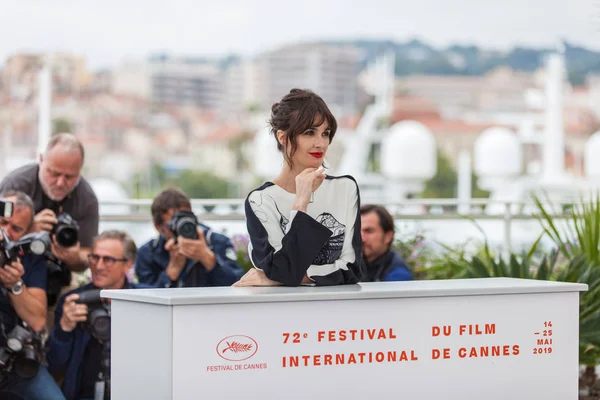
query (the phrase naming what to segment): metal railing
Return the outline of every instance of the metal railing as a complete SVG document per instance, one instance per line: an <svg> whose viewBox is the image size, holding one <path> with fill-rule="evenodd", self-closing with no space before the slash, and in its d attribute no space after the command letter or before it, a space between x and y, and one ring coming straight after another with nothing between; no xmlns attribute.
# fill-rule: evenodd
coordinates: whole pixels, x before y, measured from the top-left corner
<svg viewBox="0 0 600 400"><path fill-rule="evenodd" d="M386 207L397 221L466 221L470 220L481 221L501 221L503 230L501 247L506 253L510 253L513 248L513 230L516 221L538 221L537 206L532 202L496 201L484 199L473 199L467 202L462 202L457 199L408 199L400 202L378 202ZM130 199L114 201L102 201L100 205L101 215L99 219L103 222L123 222L152 223L150 211L152 199ZM244 206L244 199L191 199L192 207L200 220L210 222L245 221ZM567 217L565 210L579 201L567 199L561 202L552 202L550 209L560 211L553 214L556 219L563 219ZM362 202L363 204L375 202L368 199Z"/></svg>

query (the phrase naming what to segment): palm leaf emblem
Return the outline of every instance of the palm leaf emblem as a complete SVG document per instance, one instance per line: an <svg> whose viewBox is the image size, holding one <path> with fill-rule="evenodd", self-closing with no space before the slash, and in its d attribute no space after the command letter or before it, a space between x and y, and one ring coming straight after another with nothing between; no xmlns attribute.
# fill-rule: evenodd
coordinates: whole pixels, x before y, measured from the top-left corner
<svg viewBox="0 0 600 400"><path fill-rule="evenodd" d="M252 350L253 345L251 344L245 344L234 341L230 342L226 342L227 346L226 348L222 350L222 353L224 353L228 350L230 350L234 353L247 352Z"/></svg>

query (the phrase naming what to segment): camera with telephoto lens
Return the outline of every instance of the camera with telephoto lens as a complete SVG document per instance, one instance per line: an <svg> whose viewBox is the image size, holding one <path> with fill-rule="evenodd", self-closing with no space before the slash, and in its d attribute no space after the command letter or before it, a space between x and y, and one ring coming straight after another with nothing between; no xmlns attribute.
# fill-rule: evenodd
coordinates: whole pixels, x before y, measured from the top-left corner
<svg viewBox="0 0 600 400"><path fill-rule="evenodd" d="M176 240L179 235L188 239L199 239L197 231L198 221L196 215L191 211L178 211L173 215L172 219L168 222L168 227L174 235Z"/></svg>
<svg viewBox="0 0 600 400"><path fill-rule="evenodd" d="M87 323L89 326L92 336L98 340L104 342L110 341L111 324L110 315L110 304L102 299L100 295L101 289L92 289L79 294L79 298L75 303L82 304L87 304L88 308L88 314Z"/></svg>
<svg viewBox="0 0 600 400"><path fill-rule="evenodd" d="M5 233L0 228L3 238L0 242L0 267L7 265L14 261L19 257L29 254L40 255L46 259L47 275L46 293L48 306L52 306L56 304L59 295L63 287L68 286L71 282L71 272L62 261L57 258L51 251L51 238L49 233L44 231L28 234L24 236L17 242L11 242Z"/></svg>
<svg viewBox="0 0 600 400"><path fill-rule="evenodd" d="M0 229L0 233L2 234L2 238L0 241L0 267L7 265L14 261L18 258L28 254L43 255L50 250L51 241L49 235L45 232L38 232L25 235L18 241L10 241L6 233Z"/></svg>
<svg viewBox="0 0 600 400"><path fill-rule="evenodd" d="M14 372L19 378L29 379L34 377L38 373L39 367L43 360L43 345L41 335L28 328L18 324L6 336L6 346L0 348L0 369L6 372Z"/></svg>
<svg viewBox="0 0 600 400"><path fill-rule="evenodd" d="M74 246L78 241L79 226L77 222L73 219L71 215L63 212L57 216L57 222L53 229L51 233L55 235L56 241L59 245L66 248Z"/></svg>
<svg viewBox="0 0 600 400"><path fill-rule="evenodd" d="M36 232L25 235L17 242L21 247L24 253L25 254L29 254L40 255L44 256L51 251L51 246L52 242L49 233L44 231Z"/></svg>

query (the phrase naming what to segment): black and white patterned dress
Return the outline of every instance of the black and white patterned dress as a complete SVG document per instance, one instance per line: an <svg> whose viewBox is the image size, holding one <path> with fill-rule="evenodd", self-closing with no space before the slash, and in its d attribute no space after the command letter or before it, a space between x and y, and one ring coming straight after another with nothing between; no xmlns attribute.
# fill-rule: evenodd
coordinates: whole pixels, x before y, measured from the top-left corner
<svg viewBox="0 0 600 400"><path fill-rule="evenodd" d="M255 267L264 271L268 278L289 286L298 286L306 274L316 285L332 285L357 283L361 276L360 198L358 187L354 179L349 176L335 177L328 176L314 194L306 213L292 209L296 196L271 182L267 182L249 194L245 204L248 231L250 236L249 251L250 257Z"/></svg>

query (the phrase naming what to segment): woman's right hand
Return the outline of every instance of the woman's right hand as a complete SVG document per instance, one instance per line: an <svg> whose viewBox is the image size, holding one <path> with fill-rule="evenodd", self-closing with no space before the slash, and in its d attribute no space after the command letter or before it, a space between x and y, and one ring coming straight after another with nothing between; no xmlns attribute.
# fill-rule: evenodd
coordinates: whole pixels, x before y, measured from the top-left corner
<svg viewBox="0 0 600 400"><path fill-rule="evenodd" d="M293 207L293 210L297 210L305 212L308 205L311 199L312 193L316 191L320 186L325 178L325 174L324 169L307 168L295 177L296 187L296 200Z"/></svg>

